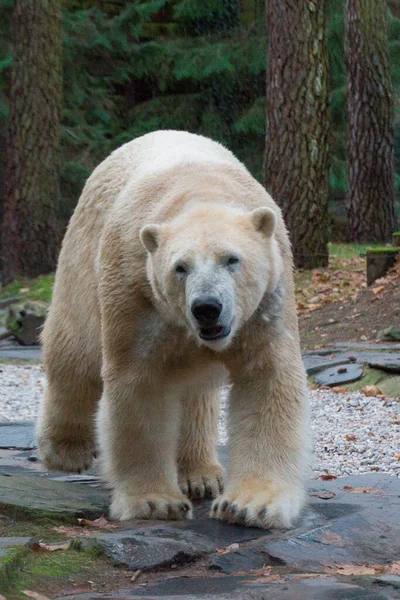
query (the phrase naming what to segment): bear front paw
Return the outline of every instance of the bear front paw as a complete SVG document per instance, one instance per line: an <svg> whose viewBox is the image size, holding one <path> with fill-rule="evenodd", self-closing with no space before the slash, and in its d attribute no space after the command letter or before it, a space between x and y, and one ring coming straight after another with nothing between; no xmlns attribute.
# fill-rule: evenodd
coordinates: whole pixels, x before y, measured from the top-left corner
<svg viewBox="0 0 400 600"><path fill-rule="evenodd" d="M224 480L224 473L222 467L214 464L206 465L197 466L192 468L185 468L180 470L179 481L179 485L184 495L193 499L215 498L223 492Z"/></svg>
<svg viewBox="0 0 400 600"><path fill-rule="evenodd" d="M49 437L39 437L38 443L40 455L44 465L47 469L55 471L74 472L80 473L90 468L96 453L95 447L91 439L79 438L53 439Z"/></svg>
<svg viewBox="0 0 400 600"><path fill-rule="evenodd" d="M113 494L110 510L110 516L114 519L118 520L139 519L183 520L192 518L192 505L188 499L182 494L167 493L148 493L141 495L130 495L125 492L121 492L116 489Z"/></svg>
<svg viewBox="0 0 400 600"><path fill-rule="evenodd" d="M305 502L305 491L301 488L284 483L269 481L247 481L218 497L213 504L210 516L233 524L265 528L291 528L298 517Z"/></svg>

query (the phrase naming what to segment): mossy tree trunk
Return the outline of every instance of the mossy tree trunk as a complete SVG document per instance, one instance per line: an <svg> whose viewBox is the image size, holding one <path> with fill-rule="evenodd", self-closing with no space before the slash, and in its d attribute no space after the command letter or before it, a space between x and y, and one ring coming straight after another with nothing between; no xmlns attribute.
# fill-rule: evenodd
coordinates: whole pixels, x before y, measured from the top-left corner
<svg viewBox="0 0 400 600"><path fill-rule="evenodd" d="M291 237L295 263L299 268L311 268L327 265L328 259L328 137L330 121L328 102L328 68L325 0L267 0L267 26L268 36L267 65L267 124L265 166L265 186L281 209Z"/></svg>
<svg viewBox="0 0 400 600"><path fill-rule="evenodd" d="M57 221L58 194L59 128L62 91L60 0L15 0L13 19L13 63L11 79L9 125L6 182L6 192L3 210L3 222L1 232L2 279L3 285L18 276L34 277L55 269L59 235Z"/></svg>
<svg viewBox="0 0 400 600"><path fill-rule="evenodd" d="M385 0L347 0L346 5L345 22L346 42L345 46L348 87L348 143L347 154L348 176L347 206L350 238L356 242L374 241L389 242L396 225L394 198L394 162L393 97L390 70L388 36L388 12Z"/></svg>

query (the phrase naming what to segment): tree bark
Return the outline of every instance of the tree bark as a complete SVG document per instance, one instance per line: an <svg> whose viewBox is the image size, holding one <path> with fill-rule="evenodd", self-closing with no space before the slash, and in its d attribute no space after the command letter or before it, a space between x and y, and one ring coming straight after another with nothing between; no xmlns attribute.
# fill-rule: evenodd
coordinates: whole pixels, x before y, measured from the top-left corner
<svg viewBox="0 0 400 600"><path fill-rule="evenodd" d="M267 125L265 163L265 186L281 208L291 237L295 263L298 268L311 268L327 265L328 261L328 139L330 120L328 101L328 68L325 0L267 0L267 35L268 39L267 62Z"/></svg>
<svg viewBox="0 0 400 600"><path fill-rule="evenodd" d="M60 2L56 0L15 0L13 16L13 63L11 80L6 182L6 193L3 210L3 222L1 232L2 283L6 284L17 276L35 277L55 269L59 237L57 221L59 148L59 129L62 89Z"/></svg>
<svg viewBox="0 0 400 600"><path fill-rule="evenodd" d="M388 36L388 14L385 0L347 0L345 16L345 46L348 89L348 128L347 171L348 179L347 206L350 237L354 242L389 242L396 227L396 221L394 199L394 141L393 118L393 96L390 70Z"/></svg>

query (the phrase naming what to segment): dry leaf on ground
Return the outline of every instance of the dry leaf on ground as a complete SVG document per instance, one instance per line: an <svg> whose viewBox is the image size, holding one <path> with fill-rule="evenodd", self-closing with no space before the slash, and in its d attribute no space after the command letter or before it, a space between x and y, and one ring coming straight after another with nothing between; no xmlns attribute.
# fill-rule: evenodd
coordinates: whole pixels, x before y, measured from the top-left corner
<svg viewBox="0 0 400 600"><path fill-rule="evenodd" d="M351 486L344 486L343 489L350 492L354 493L373 494L383 494L384 492L383 490L372 488L353 487Z"/></svg>
<svg viewBox="0 0 400 600"><path fill-rule="evenodd" d="M361 387L360 390L365 396L370 397L374 397L383 393L381 391L377 386L371 385L366 385L368 386Z"/></svg>
<svg viewBox="0 0 400 600"><path fill-rule="evenodd" d="M70 542L68 542L61 544L46 544L42 542L35 542L30 546L33 551L55 552L56 551L65 550L69 548Z"/></svg>
<svg viewBox="0 0 400 600"><path fill-rule="evenodd" d="M225 548L219 549L216 550L217 554L224 555L222 554L226 554L234 550L240 549L239 548L239 544L237 543L233 543Z"/></svg>
<svg viewBox="0 0 400 600"><path fill-rule="evenodd" d="M400 573L400 561L396 561L389 565L373 565L366 563L363 565L326 565L326 572L335 574L351 576L352 575L376 575L386 573L384 574L399 575Z"/></svg>
<svg viewBox="0 0 400 600"><path fill-rule="evenodd" d="M337 495L333 492L329 491L325 492L321 492L316 494L312 494L312 496L322 499L326 500L331 499Z"/></svg>
<svg viewBox="0 0 400 600"><path fill-rule="evenodd" d="M326 481L338 479L336 475L328 474L323 474L318 477L318 479Z"/></svg>
<svg viewBox="0 0 400 600"><path fill-rule="evenodd" d="M87 519L82 518L78 518L78 521L81 526L110 529L117 528L117 525L109 522L104 516L102 516L97 519L92 521Z"/></svg>
<svg viewBox="0 0 400 600"><path fill-rule="evenodd" d="M86 529L82 527L76 526L55 526L51 528L56 532L68 537L66 538L87 537L93 535L94 532L87 528Z"/></svg>
<svg viewBox="0 0 400 600"><path fill-rule="evenodd" d="M344 394L348 393L348 392L347 388L343 387L333 387L329 389L335 393L340 394Z"/></svg>
<svg viewBox="0 0 400 600"><path fill-rule="evenodd" d="M379 570L379 566L367 564L361 565L328 565L326 568L328 572L337 574L350 576L353 575L375 575Z"/></svg>
<svg viewBox="0 0 400 600"><path fill-rule="evenodd" d="M346 441L356 441L357 439L357 437L355 435L351 434L346 434L345 437Z"/></svg>

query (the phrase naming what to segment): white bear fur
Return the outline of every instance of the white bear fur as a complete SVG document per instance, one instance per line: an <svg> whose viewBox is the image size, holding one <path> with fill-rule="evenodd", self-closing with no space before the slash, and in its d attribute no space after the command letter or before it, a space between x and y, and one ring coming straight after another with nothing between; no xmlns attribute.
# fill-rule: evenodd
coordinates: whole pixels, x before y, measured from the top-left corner
<svg viewBox="0 0 400 600"><path fill-rule="evenodd" d="M305 503L304 485L309 453L308 399L305 374L301 358L293 281L291 248L280 211L269 195L229 151L209 139L184 132L157 131L123 145L98 166L88 180L68 228L60 254L52 303L43 333L44 359L48 382L37 430L40 451L47 468L77 472L89 468L98 447L105 479L112 489L111 516L118 519L141 518L190 519L193 510L189 498L216 497L211 513L213 518L262 527L291 527ZM191 298L204 289L215 291L227 304L226 320L233 317L231 333L223 340L209 341L200 339L190 312ZM228 379L231 383L229 414L229 464L226 485L216 452L220 386ZM191 261L190 276L174 274L171 261L184 256ZM240 256L240 264L229 268L223 262L232 251Z"/></svg>

